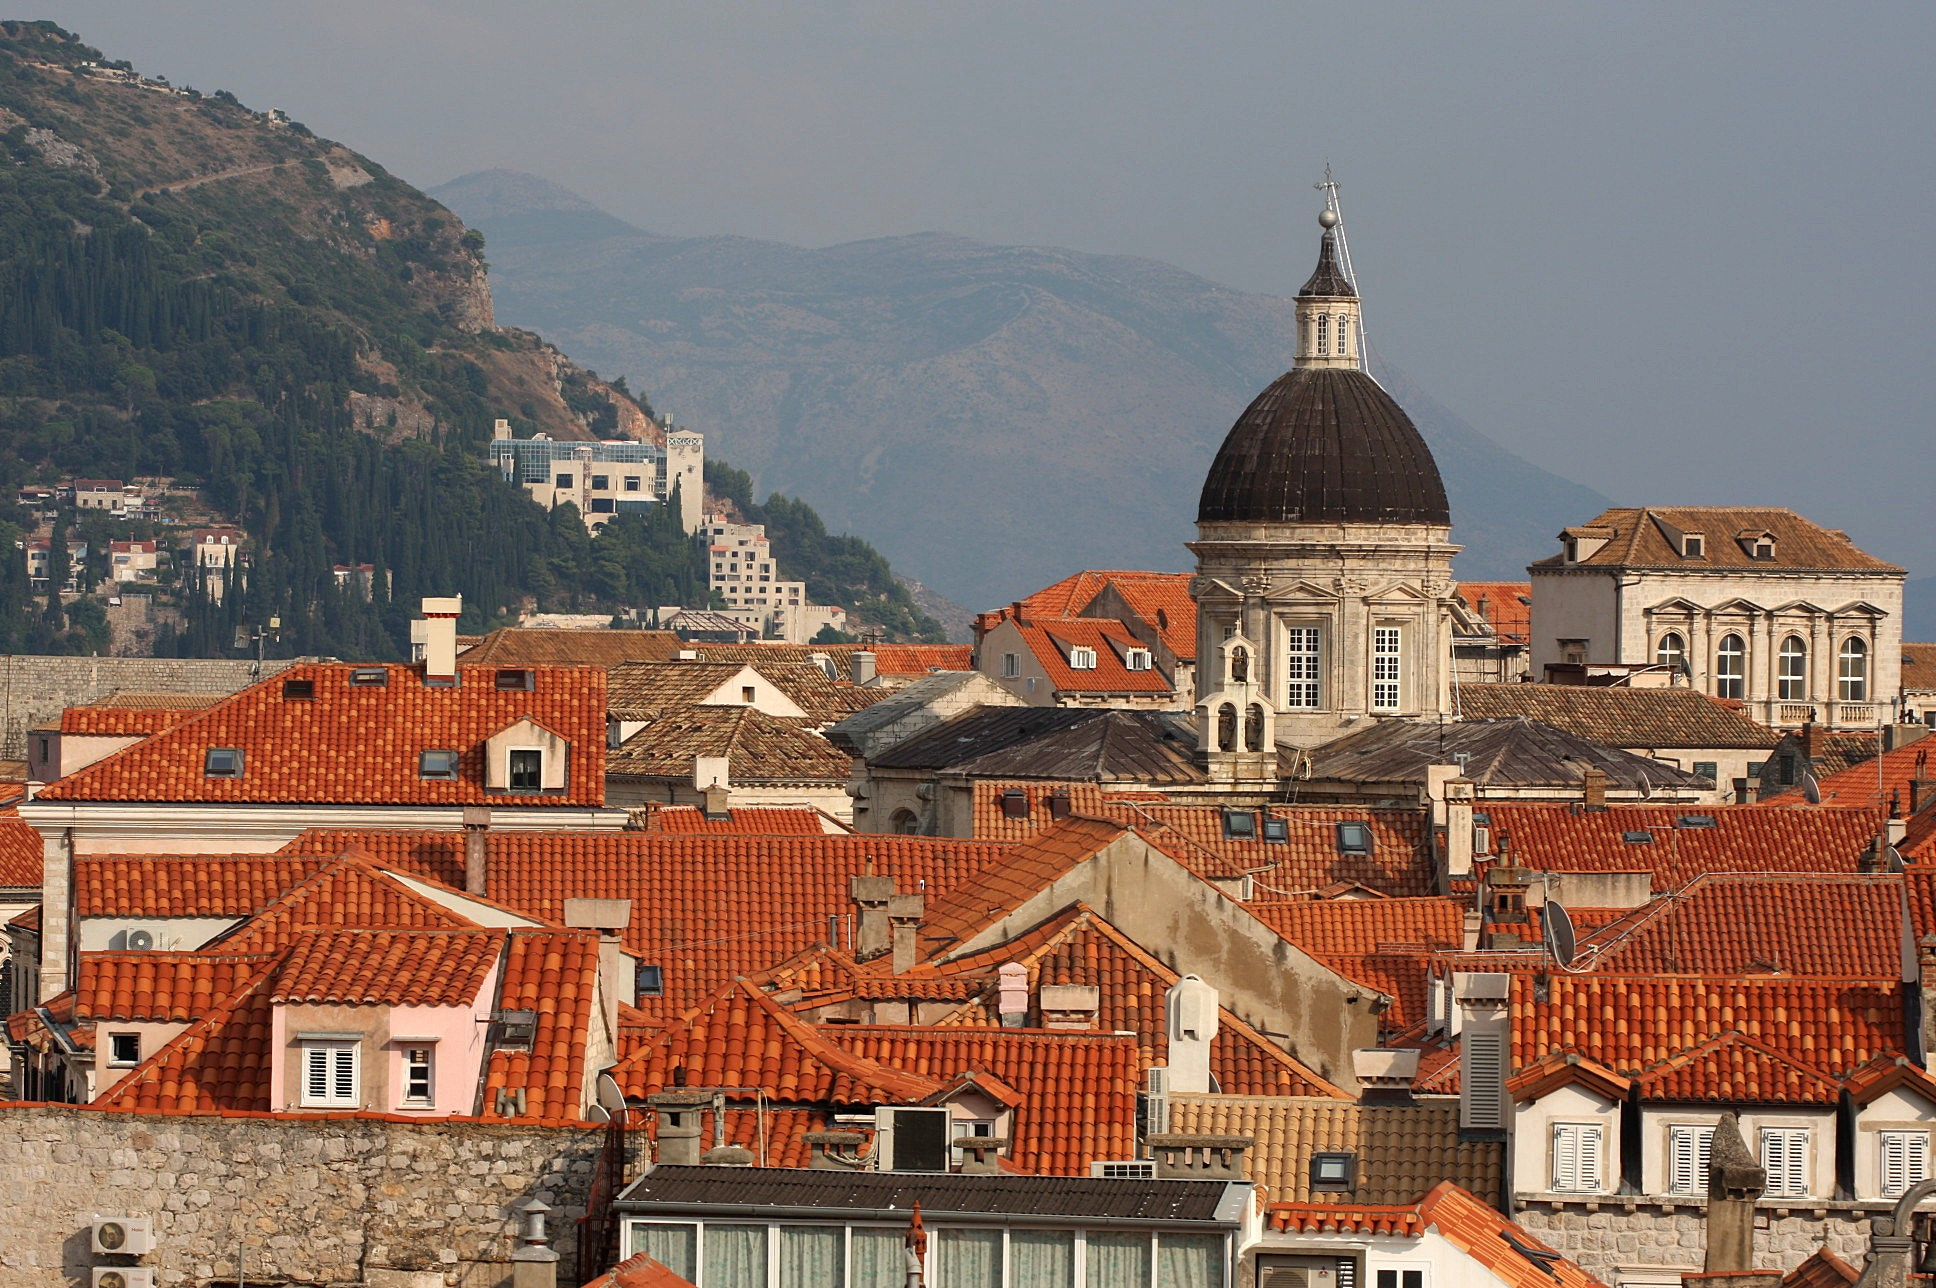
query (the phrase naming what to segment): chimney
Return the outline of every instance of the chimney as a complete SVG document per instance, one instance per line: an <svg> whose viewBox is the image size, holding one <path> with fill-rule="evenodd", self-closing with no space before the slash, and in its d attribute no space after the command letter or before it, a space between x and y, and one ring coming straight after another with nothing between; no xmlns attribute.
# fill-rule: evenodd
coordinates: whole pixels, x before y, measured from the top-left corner
<svg viewBox="0 0 1936 1288"><path fill-rule="evenodd" d="M1182 977L1166 994L1165 1007L1167 1038L1168 1091L1180 1094L1208 1094L1210 1087L1209 1049L1219 1027L1218 992L1198 976L1191 974Z"/></svg>
<svg viewBox="0 0 1936 1288"><path fill-rule="evenodd" d="M723 1167L752 1167L754 1160L754 1154L744 1146L729 1144L716 1146L706 1151L700 1158L701 1165Z"/></svg>
<svg viewBox="0 0 1936 1288"><path fill-rule="evenodd" d="M1246 1154L1256 1141L1250 1136L1166 1133L1146 1137L1146 1144L1155 1153L1157 1179L1243 1181L1247 1179Z"/></svg>
<svg viewBox="0 0 1936 1288"><path fill-rule="evenodd" d="M889 951L892 944L888 911L889 901L897 894L894 877L855 876L850 879L850 896L858 907L854 945L854 956L862 961Z"/></svg>
<svg viewBox="0 0 1936 1288"><path fill-rule="evenodd" d="M730 790L730 758L725 756L695 756L694 761L693 785L696 792L704 793L709 787L716 786Z"/></svg>
<svg viewBox="0 0 1936 1288"><path fill-rule="evenodd" d="M1039 992L1038 1003L1042 1018L1042 1026L1047 1029L1090 1031L1096 1028L1099 1013L1100 991L1098 985L1042 985Z"/></svg>
<svg viewBox="0 0 1936 1288"><path fill-rule="evenodd" d="M1353 1051L1353 1072L1361 1087L1361 1102L1368 1105L1405 1105L1413 1103L1412 1089L1419 1062L1419 1049L1360 1048Z"/></svg>
<svg viewBox="0 0 1936 1288"><path fill-rule="evenodd" d="M1019 963L1009 962L998 968L998 1013L1002 1027L1023 1027L1026 1022L1029 1005L1028 980L1027 968Z"/></svg>
<svg viewBox="0 0 1936 1288"><path fill-rule="evenodd" d="M1476 911L1466 911L1463 916L1462 939L1462 949L1467 952L1473 952L1479 949L1483 932L1484 918L1482 914Z"/></svg>
<svg viewBox="0 0 1936 1288"><path fill-rule="evenodd" d="M1584 808L1590 812L1604 812L1607 808L1608 775L1603 771L1596 768L1588 768L1582 774Z"/></svg>
<svg viewBox="0 0 1936 1288"><path fill-rule="evenodd" d="M867 1140L866 1134L860 1131L838 1129L807 1132L803 1137L810 1150L809 1170L860 1170L859 1156Z"/></svg>
<svg viewBox="0 0 1936 1288"><path fill-rule="evenodd" d="M1447 780L1444 786L1445 867L1442 877L1444 881L1471 877L1473 871L1474 843L1474 789L1471 782L1463 778Z"/></svg>
<svg viewBox="0 0 1936 1288"><path fill-rule="evenodd" d="M979 1136L961 1136L953 1139L952 1144L962 1155L962 1162L958 1170L960 1174L996 1174L1001 1172L1000 1158L1007 1149L1010 1142L1007 1137Z"/></svg>
<svg viewBox="0 0 1936 1288"><path fill-rule="evenodd" d="M425 624L424 657L424 674L427 682L450 683L456 679L456 645L457 621L462 609L461 595L446 598L427 597L422 600L422 611Z"/></svg>
<svg viewBox="0 0 1936 1288"><path fill-rule="evenodd" d="M1766 1188L1766 1174L1749 1151L1742 1137L1736 1113L1728 1112L1719 1119L1711 1139L1707 1186L1705 1273L1739 1274L1753 1270L1753 1237L1756 1203Z"/></svg>
<svg viewBox="0 0 1936 1288"><path fill-rule="evenodd" d="M465 806L462 811L462 823L464 835L465 873L465 893L481 898L488 897L488 832L492 815L488 806Z"/></svg>
<svg viewBox="0 0 1936 1288"><path fill-rule="evenodd" d="M713 1093L704 1091L675 1090L653 1093L647 1097L648 1110L656 1120L656 1161L662 1165L697 1165L700 1160L701 1109L713 1101Z"/></svg>
<svg viewBox="0 0 1936 1288"><path fill-rule="evenodd" d="M619 1031L619 1006L621 1001L636 1002L636 973L626 968L628 961L621 936L630 923L632 903L630 899L568 898L564 901L564 923L568 928L595 929L600 933L598 974L608 1030L616 1042Z"/></svg>
<svg viewBox="0 0 1936 1288"><path fill-rule="evenodd" d="M519 1235L520 1245L512 1254L513 1272L510 1288L557 1288L559 1253L549 1246L550 1240L545 1228L545 1215L553 1209L533 1196L517 1206L522 1228Z"/></svg>
<svg viewBox="0 0 1936 1288"><path fill-rule="evenodd" d="M728 787L716 782L702 789L702 813L707 820L727 820L731 818L731 793Z"/></svg>
<svg viewBox="0 0 1936 1288"><path fill-rule="evenodd" d="M1883 746L1885 752L1895 750L1920 740L1929 733L1929 726L1920 722L1900 721L1885 726L1883 730Z"/></svg>
<svg viewBox="0 0 1936 1288"><path fill-rule="evenodd" d="M891 930L892 971L897 975L904 974L915 966L919 953L919 933L924 913L925 897L918 894L892 894L887 901L886 914Z"/></svg>
<svg viewBox="0 0 1936 1288"><path fill-rule="evenodd" d="M858 687L875 685L877 678L877 654L868 648L855 651L851 659L851 676L853 684Z"/></svg>
<svg viewBox="0 0 1936 1288"><path fill-rule="evenodd" d="M1509 1109L1505 1087L1508 1068L1507 1029L1511 977L1503 972L1476 972L1455 977L1455 1003L1461 1010L1460 1087L1460 1132L1504 1133Z"/></svg>
<svg viewBox="0 0 1936 1288"><path fill-rule="evenodd" d="M1813 717L1813 709L1811 708L1810 718L1802 725L1797 735L1800 753L1804 762L1812 763L1815 756L1815 740L1816 728Z"/></svg>

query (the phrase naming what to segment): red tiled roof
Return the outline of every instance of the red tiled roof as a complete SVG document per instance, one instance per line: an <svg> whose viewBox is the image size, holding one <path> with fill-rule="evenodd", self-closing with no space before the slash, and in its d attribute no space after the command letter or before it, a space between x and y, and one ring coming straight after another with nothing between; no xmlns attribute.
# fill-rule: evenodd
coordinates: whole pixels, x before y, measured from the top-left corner
<svg viewBox="0 0 1936 1288"><path fill-rule="evenodd" d="M212 696L198 707L124 706L108 703L64 708L59 726L63 733L89 735L126 735L146 737L173 727L193 717L198 711L220 699Z"/></svg>
<svg viewBox="0 0 1936 1288"><path fill-rule="evenodd" d="M1101 820L1073 817L1046 830L1031 841L1006 849L1001 861L941 897L930 894L920 936L929 953L940 953L1000 917L1127 833L1120 825Z"/></svg>
<svg viewBox="0 0 1936 1288"><path fill-rule="evenodd" d="M280 951L310 929L413 930L476 929L475 923L414 891L390 875L360 859L348 858L335 862L281 896L277 901L217 941L226 952Z"/></svg>
<svg viewBox="0 0 1936 1288"><path fill-rule="evenodd" d="M692 1282L680 1276L646 1254L639 1253L621 1262L610 1271L589 1282L585 1288L693 1288Z"/></svg>
<svg viewBox="0 0 1936 1288"><path fill-rule="evenodd" d="M692 705L665 710L642 726L606 757L606 772L616 777L667 778L690 784L696 756L721 757L728 759L730 780L735 783L775 782L844 785L852 775L852 759L813 730L807 721L768 714L753 707Z"/></svg>
<svg viewBox="0 0 1936 1288"><path fill-rule="evenodd" d="M1782 1279L1782 1288L1850 1288L1860 1279L1860 1273L1825 1244L1819 1248Z"/></svg>
<svg viewBox="0 0 1936 1288"><path fill-rule="evenodd" d="M1617 1100L1626 1094L1632 1082L1600 1064L1571 1052L1554 1051L1511 1076L1504 1085L1515 1100L1526 1101L1541 1098L1559 1087L1574 1084L1586 1086L1611 1100Z"/></svg>
<svg viewBox="0 0 1936 1288"><path fill-rule="evenodd" d="M1902 646L1901 687L1907 693L1936 691L1936 643L1921 643L1904 642Z"/></svg>
<svg viewBox="0 0 1936 1288"><path fill-rule="evenodd" d="M567 897L630 898L633 918L624 935L627 948L643 961L663 967L665 996L640 999L640 1010L658 1019L699 1003L736 976L756 973L828 937L830 917L853 914L849 878L870 873L897 878L905 893L925 887L931 905L957 886L1007 859L1013 848L989 843L895 836L684 836L659 833L513 832L492 830L487 836L489 898L535 920L559 925ZM424 876L461 890L464 884L463 833L455 831L369 832L309 832L284 849L286 854L333 853L358 846L387 868Z"/></svg>
<svg viewBox="0 0 1936 1288"><path fill-rule="evenodd" d="M243 690L175 727L145 739L42 789L41 799L162 802L435 804L597 805L603 803L605 750L605 673L593 668L535 668L534 690L498 690L493 668L459 666L459 686L427 687L418 668L398 665L367 667L336 663L298 663L279 675ZM485 789L484 744L488 738L526 718L555 733L570 744L565 791L511 795ZM461 756L457 779L428 781L419 775L419 752L430 749L456 750ZM209 777L204 758L211 747L241 749L244 769L238 777ZM293 682L314 685L311 699L284 698L284 686ZM384 684L351 684L352 673L384 673Z"/></svg>
<svg viewBox="0 0 1936 1288"><path fill-rule="evenodd" d="M1271 1205L1268 1211L1270 1228L1277 1232L1418 1237L1424 1233L1425 1225L1415 1206L1407 1207L1310 1203L1282 1203Z"/></svg>
<svg viewBox="0 0 1936 1288"><path fill-rule="evenodd" d="M41 905L35 904L7 921L6 926L34 932L38 932L41 927Z"/></svg>
<svg viewBox="0 0 1936 1288"><path fill-rule="evenodd" d="M1124 661L1127 650L1147 648L1122 624L1113 620L1069 617L1045 619L1031 617L1012 625L1045 674L1052 688L1058 692L1081 693L1164 694L1171 691L1170 681L1155 667L1132 672ZM1095 666L1078 669L1072 665L1073 650L1081 646L1089 649L1095 654Z"/></svg>
<svg viewBox="0 0 1936 1288"><path fill-rule="evenodd" d="M320 857L297 858L255 855L185 856L102 855L77 857L73 862L75 914L80 917L248 916L257 913L328 866L331 860Z"/></svg>
<svg viewBox="0 0 1936 1288"><path fill-rule="evenodd" d="M1502 643L1525 644L1530 640L1531 606L1531 583L1524 581L1514 582L1460 582L1455 593L1468 609L1486 620Z"/></svg>
<svg viewBox="0 0 1936 1288"><path fill-rule="evenodd" d="M655 806L641 811L644 830L683 835L822 835L837 830L829 816L808 807L733 807L724 818L712 818L699 808L691 806Z"/></svg>
<svg viewBox="0 0 1936 1288"><path fill-rule="evenodd" d="M1665 568L1683 572L1754 573L1798 570L1898 573L1905 571L1861 551L1844 533L1825 529L1791 510L1778 507L1613 507L1580 527L1608 530L1607 544L1572 566L1595 568ZM1684 557L1673 533L1699 533L1705 538L1702 557ZM1752 557L1752 537L1765 532L1775 536L1774 558L1758 561ZM1562 556L1556 555L1535 563L1534 568L1562 567Z"/></svg>
<svg viewBox="0 0 1936 1288"><path fill-rule="evenodd" d="M270 1049L272 1038L272 1006L268 994L269 972L264 972L163 1046L160 1051L94 1103L99 1107L146 1113L211 1113L225 1111L267 1111L270 1106Z"/></svg>
<svg viewBox="0 0 1936 1288"><path fill-rule="evenodd" d="M578 1119L585 1077L587 1039L597 999L599 950L597 933L589 930L513 930L506 955L498 1009L535 1011L539 1022L529 1051L499 1048L493 1053L487 1072L483 1105L486 1117L493 1115L499 1089L526 1091L525 1118Z"/></svg>
<svg viewBox="0 0 1936 1288"><path fill-rule="evenodd" d="M467 1006L475 1000L500 957L504 932L487 930L412 930L318 930L299 934L279 972L271 997L277 1003L407 1006Z"/></svg>
<svg viewBox="0 0 1936 1288"><path fill-rule="evenodd" d="M1392 1004L1380 1017L1381 1032L1398 1032L1425 1018L1427 982L1426 950L1459 947L1463 941L1465 900L1446 897L1423 898L1294 900L1248 902L1246 909L1285 938L1336 971L1392 998Z"/></svg>
<svg viewBox="0 0 1936 1288"><path fill-rule="evenodd" d="M608 667L631 661L669 659L688 646L672 631L512 627L490 632L466 649L460 660L466 665L517 668L535 666L585 666Z"/></svg>
<svg viewBox="0 0 1936 1288"><path fill-rule="evenodd" d="M38 831L20 819L15 810L0 810L0 887L38 889L42 886L44 859L43 839Z"/></svg>
<svg viewBox="0 0 1936 1288"><path fill-rule="evenodd" d="M1936 738L1926 737L1882 754L1879 767L1873 755L1864 762L1819 778L1822 805L1867 807L1872 830L1877 811L1894 798L1905 813L1910 809L1913 781L1936 778L1930 766L1936 746ZM1791 790L1767 806L1812 810L1800 793Z"/></svg>
<svg viewBox="0 0 1936 1288"><path fill-rule="evenodd" d="M1795 811L1756 806L1682 806L1614 805L1603 811L1584 811L1565 804L1487 802L1495 848L1509 841L1513 861L1536 870L1560 872L1652 871L1655 889L1679 887L1708 872L1853 872L1875 834L1876 820L1871 810L1823 808ZM1678 826L1681 818L1710 818L1715 826ZM1625 837L1645 832L1653 836L1652 843L1636 844Z"/></svg>
<svg viewBox="0 0 1936 1288"><path fill-rule="evenodd" d="M1824 1074L1758 1042L1731 1031L1650 1067L1632 1079L1648 1100L1658 1102L1786 1103L1820 1105L1837 1103L1841 1086Z"/></svg>
<svg viewBox="0 0 1936 1288"><path fill-rule="evenodd" d="M1594 932L1582 944L1582 957L1598 969L1633 974L1656 973L1810 976L1883 980L1895 979L1899 973L1902 889L1899 876L1744 876L1717 874L1703 877L1671 895L1661 896ZM1924 924L1917 934L1936 932L1936 925Z"/></svg>
<svg viewBox="0 0 1936 1288"><path fill-rule="evenodd" d="M1180 660L1194 661L1197 649L1197 607L1189 592L1190 574L1149 573L1136 576L1115 576L1109 582L1124 602L1140 619L1154 627L1164 647Z"/></svg>
<svg viewBox="0 0 1936 1288"><path fill-rule="evenodd" d="M166 952L88 952L81 954L74 998L74 1016L78 1021L192 1021L207 1015L271 967L273 956Z"/></svg>
<svg viewBox="0 0 1936 1288"><path fill-rule="evenodd" d="M1287 839L1281 843L1263 839L1261 825L1253 838L1226 837L1223 810L1215 806L1119 804L1106 809L1107 816L1133 820L1149 841L1205 877L1252 876L1253 899L1300 899L1339 881L1356 883L1388 895L1423 896L1436 890L1436 872L1426 839L1427 814L1420 810L1382 810L1359 806L1269 806L1264 813L1286 823ZM1347 855L1339 849L1337 824L1360 821L1369 827L1372 843L1369 855Z"/></svg>

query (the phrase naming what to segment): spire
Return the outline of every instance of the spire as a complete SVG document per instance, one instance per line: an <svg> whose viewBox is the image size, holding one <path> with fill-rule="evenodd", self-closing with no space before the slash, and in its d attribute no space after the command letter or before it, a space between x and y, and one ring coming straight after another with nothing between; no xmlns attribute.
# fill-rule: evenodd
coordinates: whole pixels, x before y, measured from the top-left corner
<svg viewBox="0 0 1936 1288"><path fill-rule="evenodd" d="M1327 204L1318 217L1323 230L1317 267L1294 300L1297 329L1296 367L1362 370L1362 338L1359 300L1349 272L1349 251L1344 247L1340 215L1334 204ZM1330 202L1335 202L1335 185L1329 182L1327 169L1327 184Z"/></svg>
<svg viewBox="0 0 1936 1288"><path fill-rule="evenodd" d="M1299 297L1356 298L1356 292L1340 265L1337 246L1338 238L1336 213L1328 209L1320 213L1320 223L1324 226L1318 263L1313 273L1298 293Z"/></svg>

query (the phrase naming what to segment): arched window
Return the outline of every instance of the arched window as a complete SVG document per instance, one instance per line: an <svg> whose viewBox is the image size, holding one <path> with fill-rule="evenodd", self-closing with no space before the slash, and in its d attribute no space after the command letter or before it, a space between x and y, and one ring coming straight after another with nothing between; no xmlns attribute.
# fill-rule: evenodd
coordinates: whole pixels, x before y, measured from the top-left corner
<svg viewBox="0 0 1936 1288"><path fill-rule="evenodd" d="M1668 632L1659 639L1656 651L1656 663L1678 672L1684 668L1686 657L1685 643L1682 636L1675 632Z"/></svg>
<svg viewBox="0 0 1936 1288"><path fill-rule="evenodd" d="M906 835L917 835L920 830L920 822L918 816L910 810L904 808L895 811L890 820L890 827L893 834Z"/></svg>
<svg viewBox="0 0 1936 1288"><path fill-rule="evenodd" d="M1792 635L1784 639L1778 652L1778 671L1777 698L1782 701L1804 701L1807 696L1807 647L1800 637Z"/></svg>
<svg viewBox="0 0 1936 1288"><path fill-rule="evenodd" d="M1247 750L1254 752L1264 751L1265 733L1265 716L1261 705L1253 703L1247 706L1245 725L1245 746Z"/></svg>
<svg viewBox="0 0 1936 1288"><path fill-rule="evenodd" d="M1335 351L1338 356L1345 356L1347 352L1347 334L1349 327L1347 319L1343 314L1336 319L1336 347Z"/></svg>
<svg viewBox="0 0 1936 1288"><path fill-rule="evenodd" d="M1248 652L1243 646L1237 646L1230 651L1229 681L1234 684L1244 684L1249 682L1249 665Z"/></svg>
<svg viewBox="0 0 1936 1288"><path fill-rule="evenodd" d="M1862 702L1867 700L1868 658L1868 647L1862 639L1850 636L1842 646L1838 659L1838 700L1846 702Z"/></svg>
<svg viewBox="0 0 1936 1288"><path fill-rule="evenodd" d="M1317 315L1317 334L1316 353L1322 355L1327 352L1328 344L1328 315Z"/></svg>
<svg viewBox="0 0 1936 1288"><path fill-rule="evenodd" d="M1715 677L1715 692L1717 697L1728 699L1742 699L1745 695L1745 648L1742 638L1735 634L1728 634L1721 639L1717 651L1717 661Z"/></svg>
<svg viewBox="0 0 1936 1288"><path fill-rule="evenodd" d="M1220 751L1233 751L1238 749L1238 719L1236 707L1232 704L1226 703L1220 706L1217 714L1216 749Z"/></svg>

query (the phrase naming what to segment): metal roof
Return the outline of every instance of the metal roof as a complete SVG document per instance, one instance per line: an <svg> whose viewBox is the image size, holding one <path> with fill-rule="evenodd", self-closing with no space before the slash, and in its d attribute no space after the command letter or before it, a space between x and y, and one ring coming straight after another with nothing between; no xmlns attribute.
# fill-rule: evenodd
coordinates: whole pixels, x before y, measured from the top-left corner
<svg viewBox="0 0 1936 1288"><path fill-rule="evenodd" d="M1709 780L1677 769L1669 764L1600 745L1531 719L1518 718L1505 720L1425 721L1385 721L1311 751L1312 779L1368 783L1424 781L1427 765L1454 763L1459 756L1465 757L1465 777L1482 785L1534 787L1578 787L1584 769L1597 768L1608 774L1612 786L1638 790L1644 781L1653 788L1697 790L1713 786Z"/></svg>
<svg viewBox="0 0 1936 1288"><path fill-rule="evenodd" d="M1194 762L1195 736L1180 718L1170 713L1114 709L1016 708L979 707L894 747L869 763L875 768L950 771L982 777L1035 778L1081 781L1132 781L1157 785L1201 782L1204 775Z"/></svg>

